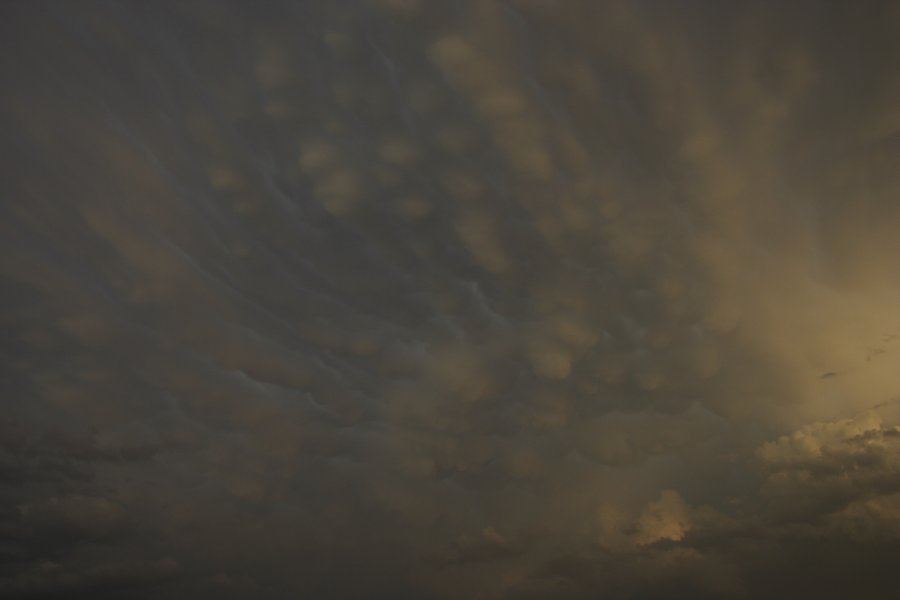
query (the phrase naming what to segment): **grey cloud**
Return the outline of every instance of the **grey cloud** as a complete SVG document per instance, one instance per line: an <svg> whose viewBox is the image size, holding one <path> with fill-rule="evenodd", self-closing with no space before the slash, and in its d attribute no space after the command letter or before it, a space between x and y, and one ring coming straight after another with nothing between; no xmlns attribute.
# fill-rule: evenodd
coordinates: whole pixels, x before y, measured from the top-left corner
<svg viewBox="0 0 900 600"><path fill-rule="evenodd" d="M4 406L0 427L0 525L11 541L1 545L0 588L8 596L193 597L627 598L891 595L897 546L896 426L898 305L897 244L897 9L890 3L658 2L381 0L247 3L197 0L181 3L8 3L3 6L0 112L3 157L0 235L0 361ZM828 572L813 585L818 560Z"/></svg>
<svg viewBox="0 0 900 600"><path fill-rule="evenodd" d="M164 559L157 561L115 561L99 566L76 568L70 568L48 560L18 574L12 580L4 581L0 590L11 597L32 598L47 598L80 597L90 595L94 597L140 597L144 590L151 589L157 584L177 576L180 570L177 562L171 559Z"/></svg>
<svg viewBox="0 0 900 600"><path fill-rule="evenodd" d="M889 539L896 534L896 519L895 506L900 484L896 475L896 449L900 436L896 427L885 427L881 416L874 411L850 419L809 425L762 446L757 452L768 472L761 494L776 517L799 522L808 535L828 535L854 531L854 537L869 535Z"/></svg>

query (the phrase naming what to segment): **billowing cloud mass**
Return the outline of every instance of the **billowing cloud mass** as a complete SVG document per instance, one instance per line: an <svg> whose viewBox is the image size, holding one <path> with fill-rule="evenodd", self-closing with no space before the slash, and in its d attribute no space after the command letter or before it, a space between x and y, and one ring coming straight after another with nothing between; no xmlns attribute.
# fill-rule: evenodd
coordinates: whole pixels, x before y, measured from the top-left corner
<svg viewBox="0 0 900 600"><path fill-rule="evenodd" d="M900 52L900 6L895 2L742 2L577 0L10 1L0 6L0 186L0 378L0 598L283 599L893 598L900 583Z"/></svg>

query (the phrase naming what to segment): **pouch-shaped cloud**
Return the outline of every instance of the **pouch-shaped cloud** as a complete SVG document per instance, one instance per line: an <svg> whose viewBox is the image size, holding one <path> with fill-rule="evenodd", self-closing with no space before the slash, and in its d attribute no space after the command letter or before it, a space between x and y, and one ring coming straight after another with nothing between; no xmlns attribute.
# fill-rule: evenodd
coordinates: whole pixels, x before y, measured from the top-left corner
<svg viewBox="0 0 900 600"><path fill-rule="evenodd" d="M894 3L403 0L142 3L52 2L4 3L1 36L0 365L5 399L0 435L0 595L171 598L461 598L892 597L900 548L896 470L900 344L898 78L900 13Z"/></svg>

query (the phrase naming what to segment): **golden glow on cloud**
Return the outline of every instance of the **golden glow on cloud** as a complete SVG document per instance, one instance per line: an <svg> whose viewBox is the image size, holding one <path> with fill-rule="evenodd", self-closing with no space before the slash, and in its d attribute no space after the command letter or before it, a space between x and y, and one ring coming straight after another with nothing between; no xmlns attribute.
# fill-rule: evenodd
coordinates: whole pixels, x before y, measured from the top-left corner
<svg viewBox="0 0 900 600"><path fill-rule="evenodd" d="M181 4L13 3L2 9L3 218L0 222L2 368L8 404L0 421L0 597L132 594L148 598L470 598L495 599L892 597L900 532L900 384L899 87L895 73L900 12L889 2L829 4L472 0L248 3L198 1Z"/></svg>

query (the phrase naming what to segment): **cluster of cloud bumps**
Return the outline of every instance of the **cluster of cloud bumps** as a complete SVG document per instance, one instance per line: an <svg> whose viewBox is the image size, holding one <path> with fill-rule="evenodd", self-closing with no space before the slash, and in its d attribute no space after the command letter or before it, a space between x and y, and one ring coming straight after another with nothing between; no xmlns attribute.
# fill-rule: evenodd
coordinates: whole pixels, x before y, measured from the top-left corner
<svg viewBox="0 0 900 600"><path fill-rule="evenodd" d="M626 0L210 0L123 2L33 0L0 6L0 307L0 598L418 599L890 598L900 584L900 31L897 2Z"/></svg>

